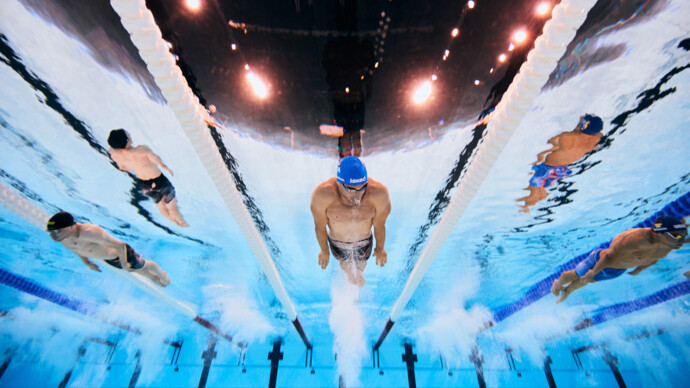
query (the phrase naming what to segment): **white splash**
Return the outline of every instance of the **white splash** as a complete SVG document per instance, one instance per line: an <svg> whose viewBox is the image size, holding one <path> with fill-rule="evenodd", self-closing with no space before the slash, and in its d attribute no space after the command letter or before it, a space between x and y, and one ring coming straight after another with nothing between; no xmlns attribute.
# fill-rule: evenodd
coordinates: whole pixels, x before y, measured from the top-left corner
<svg viewBox="0 0 690 388"><path fill-rule="evenodd" d="M360 386L359 378L362 362L367 353L364 332L364 323L363 316L358 306L360 288L346 281L343 276L336 276L331 286L332 309L329 318L329 324L334 335L333 350L337 360L338 375L344 379L345 386Z"/></svg>

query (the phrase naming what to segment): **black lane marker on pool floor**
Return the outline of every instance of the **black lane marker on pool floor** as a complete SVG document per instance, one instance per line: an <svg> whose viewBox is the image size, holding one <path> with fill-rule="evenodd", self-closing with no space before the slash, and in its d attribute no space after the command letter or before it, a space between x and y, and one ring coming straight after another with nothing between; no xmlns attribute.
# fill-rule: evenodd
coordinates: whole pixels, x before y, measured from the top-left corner
<svg viewBox="0 0 690 388"><path fill-rule="evenodd" d="M412 348L412 343L405 343L404 346L405 352L402 356L402 361L406 364L408 379L408 384L409 388L416 388L415 364L418 360L417 355L413 353Z"/></svg>
<svg viewBox="0 0 690 388"><path fill-rule="evenodd" d="M42 102L62 117L69 126L83 139L84 139L93 150L107 158L110 164L115 168L119 170L115 164L110 158L108 152L99 144L90 131L82 121L78 119L62 105L60 99L48 84L29 71L23 63L20 58L10 46L5 34L0 34L0 62L3 62L13 70L37 92L42 93L45 98ZM138 196L133 194L130 202L137 210L137 212L149 222L169 234L195 242L195 243L204 244L202 241L177 233L153 220L150 213L139 203L148 199L140 193L137 187L136 180L133 179L134 188L129 193L137 192ZM134 175L128 174L131 178Z"/></svg>
<svg viewBox="0 0 690 388"><path fill-rule="evenodd" d="M276 388L279 361L283 359L284 354L280 350L282 343L280 340L273 343L273 351L268 353L268 358L271 362L271 367L268 388Z"/></svg>
<svg viewBox="0 0 690 388"><path fill-rule="evenodd" d="M128 388L132 388L136 387L136 385L140 376L142 370L141 359L141 352L138 350L135 355L136 363L135 369L129 383Z"/></svg>
<svg viewBox="0 0 690 388"><path fill-rule="evenodd" d="M609 366L618 384L619 388L627 388L627 387L618 367L619 361L614 355L607 350L604 350L604 354L603 358L605 363Z"/></svg>
<svg viewBox="0 0 690 388"><path fill-rule="evenodd" d="M480 353L479 348L475 346L472 351L471 355L469 357L470 362L474 364L479 386L481 388L487 388L486 384L483 371L483 362L485 361L484 357Z"/></svg>
<svg viewBox="0 0 690 388"><path fill-rule="evenodd" d="M544 370L549 387L550 388L557 388L552 372L551 368L552 360L550 356L546 356L545 360L544 361Z"/></svg>
<svg viewBox="0 0 690 388"><path fill-rule="evenodd" d="M209 336L209 341L207 350L203 352L201 357L204 361L202 372L199 383L198 388L205 388L213 359L215 359L218 353L215 351L216 339L214 335Z"/></svg>

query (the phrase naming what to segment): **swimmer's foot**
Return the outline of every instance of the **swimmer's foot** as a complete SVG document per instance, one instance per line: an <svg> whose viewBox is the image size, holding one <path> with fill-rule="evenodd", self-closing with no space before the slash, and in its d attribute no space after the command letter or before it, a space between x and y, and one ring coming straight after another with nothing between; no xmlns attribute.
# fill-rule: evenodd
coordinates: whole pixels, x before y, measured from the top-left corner
<svg viewBox="0 0 690 388"><path fill-rule="evenodd" d="M365 278L362 276L358 278L357 281L356 285L360 286L358 287L363 287L365 284Z"/></svg>
<svg viewBox="0 0 690 388"><path fill-rule="evenodd" d="M183 220L176 222L177 225L184 228L188 228L191 226Z"/></svg>
<svg viewBox="0 0 690 388"><path fill-rule="evenodd" d="M158 277L158 282L161 287L165 287L169 285L171 281L166 272L162 272L163 276L162 277Z"/></svg>
<svg viewBox="0 0 690 388"><path fill-rule="evenodd" d="M558 279L554 281L552 287L551 286L551 291L554 296L558 297L560 293L563 289L563 286L562 288Z"/></svg>

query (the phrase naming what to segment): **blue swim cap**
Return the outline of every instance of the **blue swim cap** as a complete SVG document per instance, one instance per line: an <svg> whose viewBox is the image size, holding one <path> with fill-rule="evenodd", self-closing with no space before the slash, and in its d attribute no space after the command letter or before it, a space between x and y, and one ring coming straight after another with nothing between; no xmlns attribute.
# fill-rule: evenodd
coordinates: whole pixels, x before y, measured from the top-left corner
<svg viewBox="0 0 690 388"><path fill-rule="evenodd" d="M687 230L687 226L683 222L679 220L674 217L668 216L660 216L655 219L654 224L652 227L652 231L659 233L669 232L676 231Z"/></svg>
<svg viewBox="0 0 690 388"><path fill-rule="evenodd" d="M590 114L586 114L579 120L578 127L580 131L586 134L591 135L601 132L603 128L603 122L601 118L595 115Z"/></svg>
<svg viewBox="0 0 690 388"><path fill-rule="evenodd" d="M352 156L348 156L340 160L337 172L337 181L343 184L350 185L360 185L367 182L367 172L366 168L359 158Z"/></svg>

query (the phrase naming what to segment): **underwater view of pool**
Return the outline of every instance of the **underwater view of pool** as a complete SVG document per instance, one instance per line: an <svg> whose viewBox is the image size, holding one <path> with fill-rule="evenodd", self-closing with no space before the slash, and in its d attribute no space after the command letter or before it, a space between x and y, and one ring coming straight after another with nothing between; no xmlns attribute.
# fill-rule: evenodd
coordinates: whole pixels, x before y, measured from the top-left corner
<svg viewBox="0 0 690 388"><path fill-rule="evenodd" d="M0 386L295 387L689 387L686 372L690 367L690 248L685 244L690 207L690 1L564 0L547 4L554 17L530 24L535 47L518 48L519 38L493 45L493 26L531 15L538 3L522 1L515 16L496 0L420 6L408 1L256 2L199 1L203 11L190 11L194 1L3 0L0 9ZM347 277L358 270L351 259L341 266L334 247L324 270L319 264L319 214L333 239L354 242L374 231L361 288ZM370 96L357 101L359 75L339 93L330 63L343 74L353 53L329 58L329 50L345 51L351 37L376 43L376 64L360 75ZM351 152L366 166L366 186L335 183L349 172L338 161L348 150L344 140L358 122ZM418 107L403 85L423 71L433 76L430 100ZM328 12L354 3L360 29L344 31ZM101 260L123 255L124 242L146 262L128 261L135 271L126 272ZM262 96L249 72L268 78L265 100L255 101L250 89ZM580 280L604 268L620 274L586 284ZM477 47L477 54L461 54L455 38ZM139 157L116 153L127 146L139 147ZM75 222L52 218L58 212L70 212ZM326 129L346 132L338 139L323 134ZM553 37L571 33L563 45ZM317 204L335 197L329 208ZM157 179L159 168L170 184ZM501 49L510 59L497 59Z"/></svg>

